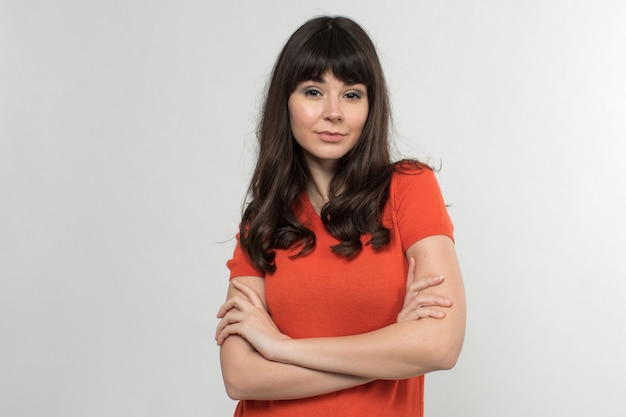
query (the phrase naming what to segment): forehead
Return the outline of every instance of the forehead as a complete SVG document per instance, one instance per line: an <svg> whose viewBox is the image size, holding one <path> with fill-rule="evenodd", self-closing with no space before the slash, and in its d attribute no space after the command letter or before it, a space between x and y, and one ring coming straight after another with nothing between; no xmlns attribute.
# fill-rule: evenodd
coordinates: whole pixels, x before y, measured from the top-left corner
<svg viewBox="0 0 626 417"><path fill-rule="evenodd" d="M354 85L361 84L360 82L356 82L349 80L345 80L339 77L336 77L334 73L330 69L318 76L313 76L308 80L304 80L300 83L306 82L313 81L317 83L326 84L340 84L348 86L352 86Z"/></svg>
<svg viewBox="0 0 626 417"><path fill-rule="evenodd" d="M373 83L373 71L369 62L362 56L358 54L345 52L337 52L335 47L323 52L317 51L313 54L306 51L295 56L293 62L287 65L291 67L290 73L287 77L291 79L291 88L303 81L312 80L320 80L328 74L332 74L335 78L342 81L347 84L351 84L362 83L369 86Z"/></svg>

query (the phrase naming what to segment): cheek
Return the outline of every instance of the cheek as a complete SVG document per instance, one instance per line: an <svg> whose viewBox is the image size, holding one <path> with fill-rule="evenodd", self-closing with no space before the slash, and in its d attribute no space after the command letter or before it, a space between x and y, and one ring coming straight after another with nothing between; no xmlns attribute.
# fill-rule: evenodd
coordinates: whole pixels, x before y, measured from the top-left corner
<svg viewBox="0 0 626 417"><path fill-rule="evenodd" d="M362 130L367 120L369 115L368 110L368 108L366 108L356 114L355 114L353 127L356 129Z"/></svg>
<svg viewBox="0 0 626 417"><path fill-rule="evenodd" d="M299 130L306 130L311 128L315 124L318 119L314 108L305 106L292 106L289 110L290 121L292 132L295 132Z"/></svg>
<svg viewBox="0 0 626 417"><path fill-rule="evenodd" d="M292 128L301 123L301 117L302 119L301 111L300 107L295 104L293 104L290 99L288 106L288 110L290 123L292 127Z"/></svg>
<svg viewBox="0 0 626 417"><path fill-rule="evenodd" d="M289 116L290 118L290 129L294 137L298 138L300 132L302 128L302 125L300 120L297 114L290 112Z"/></svg>
<svg viewBox="0 0 626 417"><path fill-rule="evenodd" d="M290 129L293 136L297 143L301 144L301 140L304 135L306 129L306 125L305 120L301 111L295 110L290 107L289 111Z"/></svg>

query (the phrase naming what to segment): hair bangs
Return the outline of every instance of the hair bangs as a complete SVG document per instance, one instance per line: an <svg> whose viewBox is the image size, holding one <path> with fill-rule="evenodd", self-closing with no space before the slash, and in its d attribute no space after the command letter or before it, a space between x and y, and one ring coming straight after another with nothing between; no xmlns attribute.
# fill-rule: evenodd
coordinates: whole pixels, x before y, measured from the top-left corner
<svg viewBox="0 0 626 417"><path fill-rule="evenodd" d="M289 90L293 91L299 83L308 80L321 80L323 74L330 71L333 76L347 84L354 84L361 83L366 85L369 89L373 87L374 74L366 53L359 45L359 41L338 27L329 27L319 32L305 43L296 58L298 62L293 67L294 72L290 78L293 84Z"/></svg>

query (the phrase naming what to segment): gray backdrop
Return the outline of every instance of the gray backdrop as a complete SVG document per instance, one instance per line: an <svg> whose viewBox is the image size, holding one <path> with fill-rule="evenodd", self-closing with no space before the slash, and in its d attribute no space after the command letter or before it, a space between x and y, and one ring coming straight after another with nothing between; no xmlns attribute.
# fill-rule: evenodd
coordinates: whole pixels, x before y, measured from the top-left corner
<svg viewBox="0 0 626 417"><path fill-rule="evenodd" d="M265 80L284 41L305 20L318 13L347 14L361 22L377 42L392 92L399 152L443 164L439 178L456 227L457 247L467 285L469 307L467 340L456 369L427 376L427 416L624 416L625 403L626 235L626 76L626 3L620 0L348 1L72 1L0 0L0 416L229 416L235 404L224 394L213 336L215 313L228 287L225 262L229 257L253 157L255 122Z"/></svg>

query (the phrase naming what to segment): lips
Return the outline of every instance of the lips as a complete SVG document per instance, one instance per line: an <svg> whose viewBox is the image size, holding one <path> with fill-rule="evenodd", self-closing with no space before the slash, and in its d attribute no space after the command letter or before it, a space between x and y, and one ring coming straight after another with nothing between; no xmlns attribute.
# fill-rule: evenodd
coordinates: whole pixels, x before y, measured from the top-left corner
<svg viewBox="0 0 626 417"><path fill-rule="evenodd" d="M337 142L341 140L345 135L343 133L337 132L325 131L321 131L323 132L317 132L318 137L322 140L326 142Z"/></svg>

